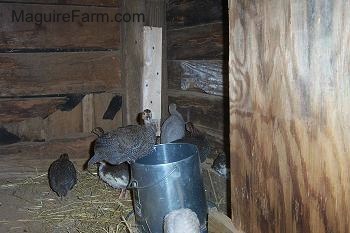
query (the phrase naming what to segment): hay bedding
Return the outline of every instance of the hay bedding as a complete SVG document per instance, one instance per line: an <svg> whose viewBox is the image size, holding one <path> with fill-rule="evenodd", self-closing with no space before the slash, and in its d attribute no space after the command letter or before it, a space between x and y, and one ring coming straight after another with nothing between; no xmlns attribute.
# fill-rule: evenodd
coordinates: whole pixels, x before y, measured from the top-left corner
<svg viewBox="0 0 350 233"><path fill-rule="evenodd" d="M99 179L96 173L89 171L78 172L78 181L76 185L62 201L55 193L51 191L48 184L47 173L15 183L9 183L1 186L2 189L17 188L33 189L37 186L43 186L48 188L44 191L34 192L33 199L26 201L27 205L20 211L25 211L30 218L20 220L31 222L40 222L44 223L46 228L43 232L51 232L58 233L62 232L79 233L107 233L136 232L135 226L133 224L132 217L129 217L132 212L132 203L131 199L118 199L120 191L112 188ZM21 199L21 196L16 197Z"/></svg>

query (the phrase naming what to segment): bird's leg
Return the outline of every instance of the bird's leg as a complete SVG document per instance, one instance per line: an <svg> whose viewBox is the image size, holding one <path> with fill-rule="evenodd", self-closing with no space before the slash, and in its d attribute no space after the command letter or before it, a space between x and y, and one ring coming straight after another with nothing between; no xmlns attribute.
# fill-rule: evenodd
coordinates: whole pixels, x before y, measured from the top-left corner
<svg viewBox="0 0 350 233"><path fill-rule="evenodd" d="M119 199L127 199L127 190L125 189L121 189L120 196L119 194Z"/></svg>
<svg viewBox="0 0 350 233"><path fill-rule="evenodd" d="M124 189L121 189L120 192L118 199L122 199L123 195L123 193Z"/></svg>

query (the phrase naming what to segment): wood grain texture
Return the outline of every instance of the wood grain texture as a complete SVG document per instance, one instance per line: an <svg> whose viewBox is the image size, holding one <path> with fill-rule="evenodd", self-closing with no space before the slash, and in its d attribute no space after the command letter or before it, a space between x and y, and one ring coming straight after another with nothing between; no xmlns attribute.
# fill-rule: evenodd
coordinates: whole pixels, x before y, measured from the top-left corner
<svg viewBox="0 0 350 233"><path fill-rule="evenodd" d="M76 53L36 53L32 54L28 53L18 54L20 53L10 54L11 53L0 54L0 97L38 95L51 94L84 93L98 92L118 89L121 85L119 52L78 52Z"/></svg>
<svg viewBox="0 0 350 233"><path fill-rule="evenodd" d="M101 16L97 21L97 14L106 14L104 18L108 17L110 21L113 19L115 14L121 11L117 8L110 8L75 6L44 5L38 4L28 4L0 3L0 13L2 16L0 23L1 32L0 37L0 49L12 49L16 50L21 49L66 49L89 48L116 49L120 48L120 23L112 22L103 21ZM53 16L50 20L49 14L63 14L67 13L71 15L73 10L80 11L75 13L81 15L73 21L64 22L62 18L53 22L46 22L35 24L36 21L32 22L20 22L12 21L13 11L15 11L18 19L21 10L23 10L23 17L26 21L26 13L47 15L48 21L53 21ZM95 20L89 22L83 22L82 19L84 12L88 15L96 14ZM38 20L40 16L35 16Z"/></svg>
<svg viewBox="0 0 350 233"><path fill-rule="evenodd" d="M29 118L39 117L44 118L48 116L52 113L56 111L58 106L63 104L67 101L65 97L47 97L45 98L36 98L14 99L0 99L0 124L3 124L22 121Z"/></svg>
<svg viewBox="0 0 350 233"><path fill-rule="evenodd" d="M31 0L27 1L23 0L0 0L0 3L24 3L29 4L33 3L38 4L48 4L67 5L74 5L93 6L101 6L112 7L116 7L120 6L120 4L121 0Z"/></svg>
<svg viewBox="0 0 350 233"><path fill-rule="evenodd" d="M221 23L213 23L211 24L205 24L197 26L173 30L168 30L167 33L168 55L168 60L197 60L206 59L204 60L213 59L224 59L225 55L224 46L224 25Z"/></svg>
<svg viewBox="0 0 350 233"><path fill-rule="evenodd" d="M123 51L122 56L123 66L123 71L122 73L125 91L123 106L124 118L123 123L127 125L132 124L137 124L137 115L142 111L141 100L141 85L143 66L143 30L144 22L133 23L131 27L129 23L122 23L122 37ZM145 13L145 1L133 0L123 0L123 12L127 12L132 13L132 12L141 13Z"/></svg>
<svg viewBox="0 0 350 233"><path fill-rule="evenodd" d="M223 96L224 94L224 87L223 76L227 77L227 70L223 63L225 63L221 60L181 60L179 61L168 61L168 86L170 89L181 90L187 90L201 92L214 95Z"/></svg>
<svg viewBox="0 0 350 233"><path fill-rule="evenodd" d="M82 170L83 165L90 157L90 152L91 144L96 138L96 136L91 134L79 134L63 139L57 139L46 142L30 142L18 143L0 147L0 178L19 177L33 175L33 173L37 172L41 173L47 171L51 163L55 160L63 153L68 153L71 160L77 162L77 169Z"/></svg>
<svg viewBox="0 0 350 233"><path fill-rule="evenodd" d="M247 233L346 233L350 232L350 133L350 106L350 89L349 68L350 56L348 50L350 38L350 3L346 1L282 1L274 0L248 1L230 0L230 111L232 191L232 220Z"/></svg>
<svg viewBox="0 0 350 233"><path fill-rule="evenodd" d="M224 10L227 6L227 0L205 0L207 1L199 0L171 0L168 2L167 13L167 25L168 29L179 29L179 28L191 26L216 22L223 22L225 17Z"/></svg>

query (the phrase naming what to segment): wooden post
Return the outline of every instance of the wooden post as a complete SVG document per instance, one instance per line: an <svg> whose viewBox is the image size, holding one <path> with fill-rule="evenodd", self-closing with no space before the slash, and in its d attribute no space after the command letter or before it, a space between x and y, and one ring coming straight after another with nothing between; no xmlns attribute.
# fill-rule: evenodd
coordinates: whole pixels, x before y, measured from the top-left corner
<svg viewBox="0 0 350 233"><path fill-rule="evenodd" d="M122 77L124 84L125 92L123 98L123 124L125 125L137 123L137 114L142 111L140 100L141 98L141 85L143 65L143 29L144 21L138 22L122 22L122 45L123 49L122 58L123 67L122 72ZM135 0L123 0L123 12L131 14L143 14L144 17L140 16L140 19L145 19L145 1Z"/></svg>
<svg viewBox="0 0 350 233"><path fill-rule="evenodd" d="M158 125L157 136L160 136L160 125L162 110L161 108L162 104L162 28L145 26L144 29L143 39L144 61L142 81L141 87L142 91L141 101L143 109L150 109L152 112L152 118L154 122Z"/></svg>
<svg viewBox="0 0 350 233"><path fill-rule="evenodd" d="M251 1L231 0L229 4L230 24L230 57L229 61L230 89L230 115L232 190L232 216L234 223L247 233L287 233L291 232L306 233L350 233L350 105L349 51L350 31L350 1L269 0Z"/></svg>

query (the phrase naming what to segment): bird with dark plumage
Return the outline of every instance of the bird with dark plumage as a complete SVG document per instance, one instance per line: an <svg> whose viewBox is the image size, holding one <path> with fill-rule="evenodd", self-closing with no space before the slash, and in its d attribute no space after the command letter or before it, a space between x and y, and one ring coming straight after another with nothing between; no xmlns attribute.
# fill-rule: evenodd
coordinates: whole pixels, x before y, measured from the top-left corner
<svg viewBox="0 0 350 233"><path fill-rule="evenodd" d="M164 122L161 129L161 143L163 144L175 141L176 140L183 138L185 135L185 122L181 114L177 111L177 105L173 103L169 105L169 111L170 115Z"/></svg>
<svg viewBox="0 0 350 233"><path fill-rule="evenodd" d="M212 166L213 170L215 170L219 175L224 177L227 179L229 179L230 175L230 170L229 165L228 163L226 154L223 152L224 153L220 153L214 161Z"/></svg>
<svg viewBox="0 0 350 233"><path fill-rule="evenodd" d="M112 165L117 165L126 162L131 163L140 158L145 156L149 154L153 148L156 142L156 128L152 121L152 114L150 110L145 110L142 115L142 118L144 122L144 125L130 125L125 127L121 127L106 133L100 128L93 129L93 133L97 133L98 137L95 142L94 149L94 153L93 157L89 160L88 165L90 166L96 163L104 161Z"/></svg>
<svg viewBox="0 0 350 233"><path fill-rule="evenodd" d="M66 196L69 190L73 188L77 181L77 175L76 170L73 163L69 160L69 158L68 154L62 154L59 159L58 159L51 164L48 172L49 182L51 188L61 198Z"/></svg>
<svg viewBox="0 0 350 233"><path fill-rule="evenodd" d="M100 162L99 168L98 169L99 173L99 177L106 183L115 189L121 189L121 192L119 198L121 198L127 187L129 183L130 179L130 169L128 164L127 163L123 163L118 165L110 165L104 162Z"/></svg>
<svg viewBox="0 0 350 233"><path fill-rule="evenodd" d="M192 122L187 122L186 125L186 136L181 139L175 141L172 143L188 143L197 146L200 159L201 162L203 163L206 159L211 151L211 148L208 140L205 134L201 132L196 128L195 127Z"/></svg>

